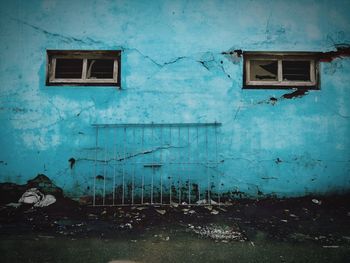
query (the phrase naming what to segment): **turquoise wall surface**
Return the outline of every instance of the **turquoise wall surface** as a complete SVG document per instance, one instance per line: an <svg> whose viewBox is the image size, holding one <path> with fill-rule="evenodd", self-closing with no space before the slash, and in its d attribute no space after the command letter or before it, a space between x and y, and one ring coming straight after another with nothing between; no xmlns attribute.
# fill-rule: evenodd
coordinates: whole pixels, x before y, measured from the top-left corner
<svg viewBox="0 0 350 263"><path fill-rule="evenodd" d="M94 180L95 132L94 123L222 123L218 130L219 149L217 158L220 165L215 166L217 179L212 190L224 193L241 192L248 196L255 197L260 195L295 196L310 194L341 193L350 190L350 58L336 58L331 62L320 62L320 90L311 90L301 97L286 99L281 96L294 90L242 90L243 58L229 53L233 50L254 51L308 51L325 52L335 50L338 45L350 45L350 1L270 1L159 1L125 1L69 0L25 1L1 1L0 16L0 146L0 182L24 183L40 173L45 174L71 197L90 194ZM121 89L110 87L45 86L46 49L111 50L122 50ZM192 169L191 176L197 183L207 185L202 169ZM199 146L193 154L199 156L204 152ZM70 167L70 158L76 159L74 166ZM136 147L129 156L141 150Z"/></svg>

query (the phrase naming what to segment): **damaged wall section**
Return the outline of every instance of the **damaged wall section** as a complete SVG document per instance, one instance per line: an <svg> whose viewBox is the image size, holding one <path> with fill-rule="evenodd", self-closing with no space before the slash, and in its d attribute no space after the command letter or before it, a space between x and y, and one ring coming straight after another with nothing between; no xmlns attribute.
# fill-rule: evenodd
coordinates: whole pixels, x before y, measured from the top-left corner
<svg viewBox="0 0 350 263"><path fill-rule="evenodd" d="M0 79L0 118L2 126L0 133L0 181L23 184L37 174L44 174L71 197L92 194L92 183L95 176L93 162L96 152L94 123L222 123L219 133L219 177L214 190L233 196L245 195L254 197L274 194L280 196L296 196L314 193L344 192L350 190L350 125L349 121L350 113L350 60L348 56L350 37L350 2L338 1L316 3L304 0L278 2L274 1L154 1L144 4L138 1L127 4L118 0L102 5L97 0L71 1L69 9L57 1L15 1L1 5L0 12ZM321 52L320 75L320 90L242 90L243 74L242 50L261 51L300 51ZM121 50L121 90L114 87L49 87L45 85L46 53L47 49L74 50ZM201 184L205 185L206 179L199 171L193 171L195 178L203 178Z"/></svg>

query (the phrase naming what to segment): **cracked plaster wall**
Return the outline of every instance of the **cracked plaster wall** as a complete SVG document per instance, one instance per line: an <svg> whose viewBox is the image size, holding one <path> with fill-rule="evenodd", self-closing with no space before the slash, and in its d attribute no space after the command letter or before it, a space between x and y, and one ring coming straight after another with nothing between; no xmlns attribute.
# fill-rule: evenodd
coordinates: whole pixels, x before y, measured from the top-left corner
<svg viewBox="0 0 350 263"><path fill-rule="evenodd" d="M309 92L300 98L271 100L287 94L287 90L242 90L242 59L228 54L230 50L323 51L333 50L336 44L350 44L350 3L346 1L101 1L35 1L14 1L1 1L0 16L0 119L2 127L0 131L0 180L22 183L40 173L45 174L72 196L83 195L92 179L89 171L79 172L79 161L72 170L68 161L72 156L78 160L91 157L84 149L93 147L95 138L91 123L124 123L221 122L220 137L220 164L222 191L240 191L255 197L259 193L292 196L314 193L343 192L350 189L350 103L350 59L340 58L320 65L321 90ZM107 87L45 87L45 49L122 49L122 89Z"/></svg>

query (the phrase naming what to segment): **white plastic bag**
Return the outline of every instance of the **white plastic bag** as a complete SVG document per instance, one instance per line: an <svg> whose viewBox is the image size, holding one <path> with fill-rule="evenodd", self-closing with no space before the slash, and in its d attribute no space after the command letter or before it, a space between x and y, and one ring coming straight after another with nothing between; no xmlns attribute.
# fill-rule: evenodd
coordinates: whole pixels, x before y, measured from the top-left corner
<svg viewBox="0 0 350 263"><path fill-rule="evenodd" d="M31 188L26 191L19 200L19 203L32 204L34 204L34 207L45 207L50 205L56 202L56 198L52 195L45 195L42 193L36 188Z"/></svg>

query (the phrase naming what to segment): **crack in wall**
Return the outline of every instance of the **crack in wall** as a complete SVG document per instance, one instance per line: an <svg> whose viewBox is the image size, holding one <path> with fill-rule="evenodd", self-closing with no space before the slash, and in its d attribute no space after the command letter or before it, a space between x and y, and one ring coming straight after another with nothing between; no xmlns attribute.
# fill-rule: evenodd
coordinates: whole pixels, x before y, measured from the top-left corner
<svg viewBox="0 0 350 263"><path fill-rule="evenodd" d="M86 37L84 41L84 39L77 38L72 36L55 33L48 31L47 30L35 25L29 23L25 21L15 18L10 18L13 20L17 22L27 26L33 29L38 32L42 33L48 36L58 38L62 40L63 42L68 43L77 42L77 43L90 45L91 44L104 44L103 42L99 41L97 41L89 37Z"/></svg>
<svg viewBox="0 0 350 263"><path fill-rule="evenodd" d="M80 112L76 113L76 115L78 118L81 114L82 113L85 111L87 111L93 108L95 109L95 104L90 106L84 107L83 107L78 111Z"/></svg>
<svg viewBox="0 0 350 263"><path fill-rule="evenodd" d="M72 112L68 112L73 114L72 115L68 117L67 118L62 115L63 110L58 108L51 100L46 101L49 103L52 109L54 109L58 117L59 118L49 124L42 126L38 127L26 128L21 128L21 130L30 131L41 129L45 129L53 127L60 124L62 122L66 122L70 121L75 118L80 116L83 112L96 107L94 106L96 105L92 105L85 107L80 107L79 112L74 114ZM28 118L23 117L25 118L9 118L9 120L14 121L19 121L23 120L28 121ZM34 120L29 120L31 121L29 122L41 124L38 121L38 119L32 119Z"/></svg>
<svg viewBox="0 0 350 263"><path fill-rule="evenodd" d="M114 161L122 162L123 161L134 158L138 156L145 155L149 154L154 153L160 150L175 148L175 149L182 148L186 148L182 146L174 146L170 145L168 146L159 146L153 149L146 150L129 155L126 156L121 158L111 158L104 160L100 159L84 158L80 158L76 159L76 162L81 161L88 161L104 163L108 163Z"/></svg>
<svg viewBox="0 0 350 263"><path fill-rule="evenodd" d="M209 71L210 71L210 68L207 64L208 61L202 61L201 60L197 61L199 63L206 69Z"/></svg>
<svg viewBox="0 0 350 263"><path fill-rule="evenodd" d="M241 105L239 105L236 110L234 117L234 120L236 120L241 108Z"/></svg>
<svg viewBox="0 0 350 263"><path fill-rule="evenodd" d="M318 159L305 159L304 156L298 156L292 158L288 160L288 159L281 160L281 159L277 157L276 159L251 159L240 157L225 157L225 160L229 160L238 161L243 160L252 163L272 162L276 163L276 165L281 165L281 163L291 164L296 163L300 163L300 162L304 163L308 163L319 164L326 162L343 163L345 163L350 162L350 160L345 160L325 159L324 160Z"/></svg>
<svg viewBox="0 0 350 263"><path fill-rule="evenodd" d="M182 56L176 57L168 61L161 63L158 62L149 56L145 54L136 48L133 48L121 47L122 52L123 51L134 51L141 55L144 58L148 60L155 65L160 69L161 69L168 65L174 64L182 60L186 59L194 61L198 63L202 66L208 71L211 71L212 65L211 67L209 63L213 62L215 63L215 67L219 68L227 77L231 78L230 74L228 74L222 64L223 63L220 64L216 61L213 52L204 52L203 54L211 53L209 54L213 57L207 60L203 59L195 59L195 55L186 56ZM153 75L148 77L147 80L151 79L158 71L153 74ZM224 52L220 52L222 53L217 53L220 54L227 54Z"/></svg>
<svg viewBox="0 0 350 263"><path fill-rule="evenodd" d="M174 64L182 60L187 59L192 60L198 63L206 69L206 70L211 71L212 66L208 63L214 62L215 67L221 70L224 75L230 79L232 79L230 74L226 70L224 66L222 60L219 64L215 59L213 52L208 52L212 55L212 59L206 60L200 59L202 60L195 59L193 55L189 56L179 56L172 59L168 61L162 63L158 62L154 59L140 51L140 49L121 46L118 47L123 51L134 51L136 52L155 65L160 69L168 65ZM55 32L51 32L43 28L19 19L12 18L12 20L27 26L33 29L38 32L42 33L48 36L58 38L62 40L63 42L68 43L76 42L76 43L88 45L97 44L101 44L105 45L105 43L101 41L92 39L91 37L79 38L73 36L61 34ZM241 50L230 50L228 51L217 53L223 55L233 63L237 63L240 59L242 52ZM157 72L148 77L147 80L151 79ZM207 51L203 54L208 53Z"/></svg>
<svg viewBox="0 0 350 263"><path fill-rule="evenodd" d="M168 64L166 63L166 62L162 64L158 62L149 56L141 52L139 49L135 48L131 48L120 46L122 47L120 47L123 52L128 51L134 51L136 52L144 58L148 60L158 67L161 68L166 65ZM168 65L169 63L171 64L169 61ZM180 57L183 58L185 57Z"/></svg>
<svg viewBox="0 0 350 263"><path fill-rule="evenodd" d="M92 39L91 37L86 37L83 39L67 35L51 32L45 29L40 27L21 20L20 19L12 18L13 20L25 25L35 30L51 37L58 38L67 43L75 42L88 45L95 44L105 44L104 42ZM210 62L216 62L213 56L213 59L205 60L197 60L189 56L182 56L176 57L170 60L163 63L158 62L149 56L140 51L139 49L120 46L121 51L134 51L138 53L146 59L150 61L155 65L160 68L169 65L174 64L184 59L188 59L193 60L199 63L206 69L210 72L210 66L207 64ZM233 51L224 52L218 53L224 55L235 56L237 53L240 58L241 53L238 49ZM230 74L228 74L223 66L217 63L216 66L221 69L221 70L227 77L231 78Z"/></svg>

